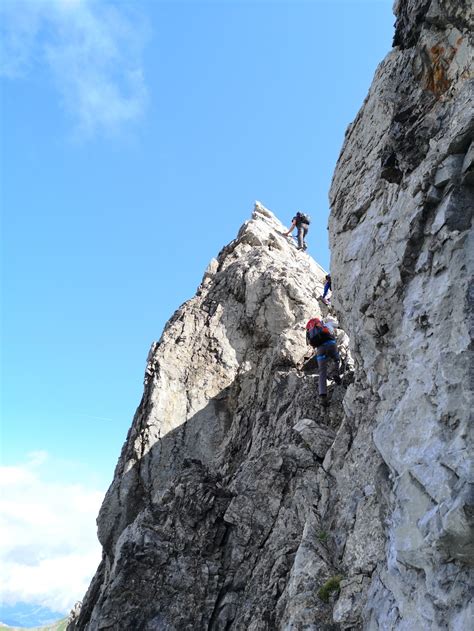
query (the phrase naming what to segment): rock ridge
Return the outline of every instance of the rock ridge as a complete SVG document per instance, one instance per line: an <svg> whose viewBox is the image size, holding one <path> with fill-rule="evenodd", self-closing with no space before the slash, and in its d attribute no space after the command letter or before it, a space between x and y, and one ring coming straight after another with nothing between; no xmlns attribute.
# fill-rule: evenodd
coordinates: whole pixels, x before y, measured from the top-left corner
<svg viewBox="0 0 474 631"><path fill-rule="evenodd" d="M327 315L328 309L320 300L325 272L310 256L297 250L294 243L281 235L285 227L258 202L250 220L244 223L237 236L209 265L195 296L178 309L166 325L160 341L152 345L147 362L144 392L98 518L98 534L104 550L103 560L76 619L69 629L217 629L332 628L331 605L318 598L317 590L336 573L326 521L331 519L328 490L332 481L322 462L336 437L342 414L343 385L331 385L332 408L324 414L318 407L317 376L299 370L307 351L304 326L309 317Z"/></svg>

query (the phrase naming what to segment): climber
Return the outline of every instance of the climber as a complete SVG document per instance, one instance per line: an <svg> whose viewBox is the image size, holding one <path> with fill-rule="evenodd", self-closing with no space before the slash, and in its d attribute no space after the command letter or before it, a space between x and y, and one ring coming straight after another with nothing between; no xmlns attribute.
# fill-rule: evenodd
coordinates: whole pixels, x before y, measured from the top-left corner
<svg viewBox="0 0 474 631"><path fill-rule="evenodd" d="M332 359L336 366L336 372L334 376L334 382L339 385L341 381L339 373L340 357L337 347L335 331L331 323L323 323L319 318L314 318L309 320L306 326L306 339L309 344L316 349L316 355L319 371L319 393L321 405L326 408L329 404L327 396L327 363L328 359Z"/></svg>
<svg viewBox="0 0 474 631"><path fill-rule="evenodd" d="M340 375L346 371L350 372L354 372L354 363L349 349L350 343L347 335L339 325L338 321L332 316L330 317L326 317L324 321L326 325L334 330L335 337L338 351L340 357L339 374Z"/></svg>
<svg viewBox="0 0 474 631"><path fill-rule="evenodd" d="M307 249L307 245L305 241L305 238L308 232L310 221L310 216L304 213L298 211L294 217L293 217L291 226L286 233L281 233L285 236L289 236L296 226L297 230L298 249L303 251Z"/></svg>
<svg viewBox="0 0 474 631"><path fill-rule="evenodd" d="M326 299L327 294L330 290L332 295L331 277L330 273L329 275L328 273L325 277L326 282L324 286L324 289L322 297L322 301L326 304L330 304L330 298Z"/></svg>

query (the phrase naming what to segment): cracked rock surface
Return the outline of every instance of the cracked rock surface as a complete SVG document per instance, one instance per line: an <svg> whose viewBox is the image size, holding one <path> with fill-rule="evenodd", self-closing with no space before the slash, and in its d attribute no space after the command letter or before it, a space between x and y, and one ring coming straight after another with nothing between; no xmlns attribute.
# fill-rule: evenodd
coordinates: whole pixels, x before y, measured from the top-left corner
<svg viewBox="0 0 474 631"><path fill-rule="evenodd" d="M471 419L473 384L472 332L474 299L472 214L474 209L473 154L472 4L457 0L409 0L397 2L396 46L378 68L366 102L348 131L332 183L330 229L335 306L342 324L351 339L356 375L345 400L346 422L355 427L354 441L337 476L339 519L343 519L348 531L342 558L348 580L342 584L334 618L346 629L360 623L365 629L467 629L473 624L468 587L473 584L473 545L472 438ZM363 544L370 530L380 546L368 553ZM363 469L359 460L361 443L370 455ZM376 507L383 507L377 524ZM357 508L352 498L357 491Z"/></svg>
<svg viewBox="0 0 474 631"><path fill-rule="evenodd" d="M183 305L167 324L161 339L150 351L145 378L145 390L98 518L99 537L104 549L102 562L71 629L248 629L332 629L332 605L317 597L318 588L334 574L329 527L325 519L332 482L321 465L341 423L344 386L330 385L331 409L322 411L318 403L317 376L299 370L308 351L305 340L305 322L328 308L320 302L325 272L306 254L298 251L292 242L279 234L285 229L267 209L257 203L251 219L243 225L235 241L225 247L208 268L195 297Z"/></svg>

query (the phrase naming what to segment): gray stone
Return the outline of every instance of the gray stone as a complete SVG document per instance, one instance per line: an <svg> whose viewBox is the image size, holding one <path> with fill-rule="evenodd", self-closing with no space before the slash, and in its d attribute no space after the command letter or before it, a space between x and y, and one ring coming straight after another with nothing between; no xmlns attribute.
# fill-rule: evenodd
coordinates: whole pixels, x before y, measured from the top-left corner
<svg viewBox="0 0 474 631"><path fill-rule="evenodd" d="M335 431L327 427L320 426L311 419L302 419L292 428L300 435L311 450L317 457L323 459L326 453L333 442L335 437Z"/></svg>
<svg viewBox="0 0 474 631"><path fill-rule="evenodd" d="M207 269L196 296L183 305L168 322L159 342L153 344L147 359L144 394L118 462L114 479L99 514L98 531L105 559L84 600L82 610L69 629L99 629L106 625L113 629L265 629L298 629L316 619L331 625L331 609L317 598L317 585L334 572L328 546L320 539L325 527L318 509L322 484L328 499L329 486L319 463L332 443L343 414L342 394L333 400L330 413L320 415L316 379L297 370L307 352L304 323L312 316L322 317L319 300L326 272L280 234L285 228L263 205L257 203L251 219L242 226L237 237Z"/></svg>
<svg viewBox="0 0 474 631"><path fill-rule="evenodd" d="M474 143L472 141L466 154L462 166L463 181L466 185L473 186L474 184Z"/></svg>
<svg viewBox="0 0 474 631"><path fill-rule="evenodd" d="M433 185L432 185L427 192L426 197L426 202L431 205L435 205L439 203L442 198L442 193L438 188Z"/></svg>
<svg viewBox="0 0 474 631"><path fill-rule="evenodd" d="M465 458L472 449L469 412L472 407L472 340L470 286L474 271L472 220L473 199L469 181L474 93L468 56L470 7L468 2L398 2L397 47L379 66L367 99L347 135L331 188L330 242L332 247L331 272L342 281L332 303L350 339L356 374L344 400L345 419L322 465L336 481L329 494L338 492L333 524L343 562L349 573L372 576L357 623L365 629L463 629L470 614L468 585L474 581L469 559L472 548L472 502L466 488L471 474ZM390 145L404 174L398 186L378 179L381 150ZM341 590L341 604L336 604L335 615L342 625L351 602ZM348 222L364 199L364 221L347 231ZM364 490L377 478L375 501ZM366 444L365 467L362 463L361 445Z"/></svg>
<svg viewBox="0 0 474 631"><path fill-rule="evenodd" d="M463 154L453 154L447 156L440 165L437 170L434 180L434 186L440 188L444 187L449 181L454 179L460 172L463 165L464 158Z"/></svg>
<svg viewBox="0 0 474 631"><path fill-rule="evenodd" d="M432 234L437 234L444 226L449 230L456 230L460 231L467 230L471 224L474 208L474 196L469 192L461 192L458 190L451 190L436 210L436 214L431 229Z"/></svg>
<svg viewBox="0 0 474 631"><path fill-rule="evenodd" d="M333 615L334 621L341 625L341 629L352 629L357 628L360 624L363 609L365 605L367 597L367 592L371 582L369 577L362 574L359 574L345 580L341 581L341 586L340 595L334 608Z"/></svg>

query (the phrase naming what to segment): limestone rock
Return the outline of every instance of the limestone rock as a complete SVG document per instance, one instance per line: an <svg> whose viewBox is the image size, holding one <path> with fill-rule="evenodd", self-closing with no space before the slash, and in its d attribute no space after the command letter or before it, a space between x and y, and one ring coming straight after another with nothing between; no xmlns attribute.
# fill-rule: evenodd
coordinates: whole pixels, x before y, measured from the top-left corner
<svg viewBox="0 0 474 631"><path fill-rule="evenodd" d="M403 0L396 3L397 21L395 47L378 68L366 102L348 132L332 183L330 229L332 253L331 272L338 288L333 303L350 340L355 364L355 379L344 400L346 417L322 466L337 479L338 500L334 524L346 527L340 544L348 579L363 577L357 607L352 608L352 592L343 586L334 619L343 624L356 624L353 611L358 610L357 623L368 629L464 629L470 616L468 586L472 581L473 510L472 471L468 463L472 448L469 413L472 406L472 312L473 245L472 220L474 193L471 187L474 91L472 77L472 4L463 1ZM361 468L363 445L367 453L365 466ZM367 484L376 491L366 496Z"/></svg>
<svg viewBox="0 0 474 631"><path fill-rule="evenodd" d="M320 426L311 419L301 419L294 427L293 429L300 434L304 441L315 455L320 458L323 459L329 448L333 443L335 436L335 432L331 429L324 426Z"/></svg>
<svg viewBox="0 0 474 631"><path fill-rule="evenodd" d="M453 181L460 172L465 158L464 154L451 154L446 157L439 166L434 177L434 186L438 188L444 187L449 181Z"/></svg>
<svg viewBox="0 0 474 631"><path fill-rule="evenodd" d="M104 559L85 598L80 616L69 629L216 629L269 629L332 628L331 607L317 597L317 589L334 572L329 543L322 534L327 530L317 506L322 494L328 499L329 482L321 464L343 414L341 386L330 388L334 395L331 409L323 414L318 407L317 377L298 370L306 353L305 323L312 316L322 317L319 300L326 272L282 234L284 226L258 202L251 219L242 226L238 235L208 267L196 295L172 315L159 342L152 345L147 361L144 392L98 518L98 534L104 550Z"/></svg>

